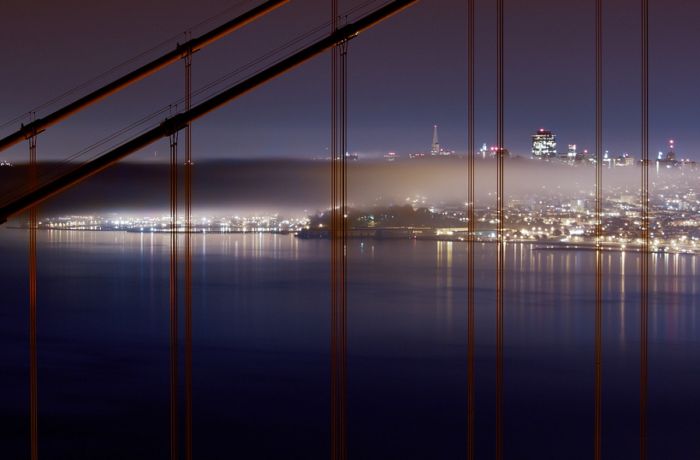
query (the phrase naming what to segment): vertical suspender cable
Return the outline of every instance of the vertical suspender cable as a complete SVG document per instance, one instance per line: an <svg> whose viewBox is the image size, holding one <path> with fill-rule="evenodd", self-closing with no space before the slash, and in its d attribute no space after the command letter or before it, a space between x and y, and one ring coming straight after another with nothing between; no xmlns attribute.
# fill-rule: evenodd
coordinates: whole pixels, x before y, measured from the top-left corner
<svg viewBox="0 0 700 460"><path fill-rule="evenodd" d="M595 173L595 236L596 240L595 269L596 280L595 291L595 354L594 425L594 459L599 460L602 454L602 256L601 251L602 229L602 173L603 169L602 136L603 73L602 68L602 0L596 0L595 9L595 114L595 154L596 158Z"/></svg>
<svg viewBox="0 0 700 460"><path fill-rule="evenodd" d="M184 176L185 223L184 246L185 257L184 270L185 279L184 292L185 314L185 455L187 460L192 460L192 250L191 246L192 220L192 138L191 131L192 125L190 121L185 128L185 153ZM188 48L184 57L185 67L185 111L189 111L191 107L192 85L191 79L192 49Z"/></svg>
<svg viewBox="0 0 700 460"><path fill-rule="evenodd" d="M644 460L647 456L647 394L648 336L649 263L650 255L650 219L649 194L649 90L649 0L641 0L642 31L641 36L642 54L641 58L642 64L642 131L641 141L642 159L641 181L642 233L642 246L640 254L641 262L640 336L640 458Z"/></svg>
<svg viewBox="0 0 700 460"><path fill-rule="evenodd" d="M347 61L348 41L344 40L340 45L340 80L341 84L340 115L341 143L339 152L341 156L339 178L340 182L341 202L339 217L341 224L339 255L341 259L341 265L340 288L341 286L339 323L340 343L339 376L340 392L341 459L347 459L347 453L347 356L347 243L348 224L347 205L347 92Z"/></svg>
<svg viewBox="0 0 700 460"><path fill-rule="evenodd" d="M467 130L468 139L467 170L468 177L467 218L467 286L468 290L467 295L467 456L468 460L474 460L474 435L475 391L474 386L475 310L475 301L474 272L475 256L474 252L475 222L475 125L474 121L475 109L474 71L475 53L475 0L468 0L468 72L467 81L468 85Z"/></svg>
<svg viewBox="0 0 700 460"><path fill-rule="evenodd" d="M336 358L337 343L338 339L336 327L337 321L337 281L336 252L336 212L337 200L336 196L337 162L337 137L336 133L337 123L337 56L336 51L334 47L331 54L331 141L330 145L331 181L331 198L330 225L329 232L331 252L331 460L337 459L338 430L337 385L337 378L336 371L337 367ZM331 0L332 32L337 30L337 0Z"/></svg>
<svg viewBox="0 0 700 460"><path fill-rule="evenodd" d="M340 460L347 458L346 431L346 417L347 317L347 259L346 250L347 228L347 179L346 174L347 126L347 40L343 40L332 49L331 130L331 223L330 228L331 252L331 459ZM332 33L339 29L340 23L337 0L332 0Z"/></svg>
<svg viewBox="0 0 700 460"><path fill-rule="evenodd" d="M38 459L38 375L37 342L37 227L37 206L29 209L29 331L30 365L30 460ZM37 175L37 161L36 148L37 132L33 130L31 135L28 139L29 143L29 181L32 187L36 187ZM31 112L31 122L35 121L35 113Z"/></svg>
<svg viewBox="0 0 700 460"><path fill-rule="evenodd" d="M338 317L337 306L338 302L337 297L337 209L338 202L337 196L337 124L337 54L335 46L331 54L331 162L331 205L329 234L331 251L331 459L336 460L340 457L338 453L339 435L339 419L337 370L338 366L337 359L338 338L337 327ZM331 0L331 33L338 29L338 0Z"/></svg>
<svg viewBox="0 0 700 460"><path fill-rule="evenodd" d="M506 150L504 143L504 0L497 0L497 152L497 270L496 309L496 459L501 460L503 456L503 349L504 342L503 331L504 287L505 242L504 183L504 158Z"/></svg>
<svg viewBox="0 0 700 460"><path fill-rule="evenodd" d="M177 460L179 447L178 438L178 400L177 396L178 380L178 294L177 290L178 274L178 218L177 213L178 189L177 145L179 132L175 131L170 137L170 215L171 221L170 234L170 418L171 460Z"/></svg>

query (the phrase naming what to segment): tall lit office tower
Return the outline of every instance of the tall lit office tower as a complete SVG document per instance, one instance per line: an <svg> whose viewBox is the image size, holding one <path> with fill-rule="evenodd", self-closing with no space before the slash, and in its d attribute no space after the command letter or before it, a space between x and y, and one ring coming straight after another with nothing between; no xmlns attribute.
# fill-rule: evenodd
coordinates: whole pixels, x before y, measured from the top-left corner
<svg viewBox="0 0 700 460"><path fill-rule="evenodd" d="M480 148L479 152L483 159L486 159L489 149L486 143L483 143L482 147Z"/></svg>
<svg viewBox="0 0 700 460"><path fill-rule="evenodd" d="M672 140L669 140L669 144L668 151L666 154L666 160L669 161L675 161L676 156L675 149L675 142L672 138Z"/></svg>
<svg viewBox="0 0 700 460"><path fill-rule="evenodd" d="M568 146L567 159L572 160L576 159L577 155L577 145L575 144L569 144Z"/></svg>
<svg viewBox="0 0 700 460"><path fill-rule="evenodd" d="M430 152L433 156L441 154L441 150L440 145L438 139L438 125L434 125L433 135L433 139L432 143L431 152Z"/></svg>
<svg viewBox="0 0 700 460"><path fill-rule="evenodd" d="M556 148L557 145L556 140L556 136L553 132L542 129L539 129L532 137L532 156L541 159L547 159L556 157L557 153Z"/></svg>

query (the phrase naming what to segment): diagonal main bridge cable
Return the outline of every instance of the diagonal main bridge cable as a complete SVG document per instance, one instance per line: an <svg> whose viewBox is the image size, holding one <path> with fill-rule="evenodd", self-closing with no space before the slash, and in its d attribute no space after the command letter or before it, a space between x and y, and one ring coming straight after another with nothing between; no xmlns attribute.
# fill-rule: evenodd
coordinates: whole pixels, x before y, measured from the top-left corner
<svg viewBox="0 0 700 460"><path fill-rule="evenodd" d="M201 49L288 2L290 0L267 0L266 2L252 9L216 28L177 47L173 50L125 75L42 118L37 119L23 126L17 131L5 137L0 140L0 152L26 139L34 133L38 133L79 111L120 90L152 74L181 59L190 50L195 51ZM23 118L19 117L16 121Z"/></svg>
<svg viewBox="0 0 700 460"><path fill-rule="evenodd" d="M245 80L197 105L190 110L168 118L159 125L113 149L85 164L3 206L0 210L0 224L6 222L8 218L55 195L104 170L125 157L158 140L184 128L187 124L223 106L229 102L315 57L339 42L353 38L365 30L414 4L419 0L394 0L359 19L340 28L335 32Z"/></svg>
<svg viewBox="0 0 700 460"><path fill-rule="evenodd" d="M208 18L193 26L186 32L180 32L123 62L80 84L49 100L36 107L29 112L22 113L14 118L0 124L0 130L12 125L19 123L25 120L32 120L31 114L58 104L61 101L81 90L86 88L114 74L118 71L163 48L167 45L171 44L180 37L185 37L186 42L180 46L181 49L186 47L187 43L191 42L191 33L196 29L201 29L212 23L217 19L230 14L241 6L247 3L251 3L254 0L242 0L230 7ZM377 2L379 0L369 0L356 6L345 12L345 18L366 8L370 5ZM325 23L315 31L327 29L329 23ZM183 57L187 53L186 49L183 52ZM183 99L178 102L180 103L185 100ZM0 151L4 150L0 147Z"/></svg>
<svg viewBox="0 0 700 460"><path fill-rule="evenodd" d="M87 162L104 154L124 144L130 139L158 126L163 115L167 113L171 114L185 103L185 98L180 98L152 113L147 115L102 139L55 163L51 170L46 170L37 176L35 185L31 184L15 189L10 193L4 195L1 204L5 204L27 194L76 168L76 160L83 159ZM276 64L293 53L309 45L312 39L317 40L321 38L321 32L325 36L331 22L327 21L322 24L298 36L257 58L203 86L192 92L192 100L202 101L217 94L222 91L231 87L241 80L230 81L237 77L243 75L248 77L262 70L258 66L267 61L271 61ZM344 12L343 16L348 19L362 12L367 13L366 9L380 0L369 0ZM288 54L278 57L283 51L289 51ZM125 140L127 133L130 137Z"/></svg>
<svg viewBox="0 0 700 460"><path fill-rule="evenodd" d="M33 121L32 115L56 105L60 102L80 91L95 85L109 77L115 76L116 72L121 71L145 58L159 50L163 52L165 47L171 45L180 38L185 37L185 41L191 40L191 35L194 30L209 27L218 19L232 14L242 6L253 2L253 0L240 0L231 6L194 25L184 32L179 32L122 62L87 80L40 104L28 112L23 113L12 119L8 120L0 125L0 130L28 119L29 121Z"/></svg>

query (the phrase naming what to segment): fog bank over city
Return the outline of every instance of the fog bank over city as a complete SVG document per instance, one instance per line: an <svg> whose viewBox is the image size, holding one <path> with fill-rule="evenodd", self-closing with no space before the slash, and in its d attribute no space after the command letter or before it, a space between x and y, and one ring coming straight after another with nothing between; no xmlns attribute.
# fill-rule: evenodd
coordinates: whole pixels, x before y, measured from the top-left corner
<svg viewBox="0 0 700 460"><path fill-rule="evenodd" d="M194 165L193 200L195 214L276 212L285 213L311 213L326 209L330 201L330 164L328 160L236 160L230 161L202 161ZM416 203L423 206L454 205L467 202L466 161L463 157L390 161L348 161L348 202L351 207ZM168 190L169 168L165 165L129 163L125 161L41 205L41 214L129 212L134 213L167 213L169 202ZM508 202L522 203L542 197L561 195L573 199L584 197L594 192L594 167L587 165L575 166L533 159L513 158L505 161L505 177ZM613 167L604 169L604 189L619 194L637 195L641 171L638 165L624 167ZM477 161L477 207L493 206L495 202L496 162L488 159ZM2 202L7 203L28 175L25 165L0 168ZM695 169L661 169L651 168L652 192L659 190L666 181L696 181L699 175ZM48 178L57 165L43 164L39 176Z"/></svg>

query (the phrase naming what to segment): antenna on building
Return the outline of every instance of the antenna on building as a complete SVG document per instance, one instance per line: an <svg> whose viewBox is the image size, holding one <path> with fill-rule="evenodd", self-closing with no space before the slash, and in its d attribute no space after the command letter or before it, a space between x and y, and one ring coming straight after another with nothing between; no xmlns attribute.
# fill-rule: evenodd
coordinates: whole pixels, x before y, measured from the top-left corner
<svg viewBox="0 0 700 460"><path fill-rule="evenodd" d="M431 155L438 155L441 153L440 148L440 146L438 138L438 126L436 123L433 127L433 138L431 150Z"/></svg>

